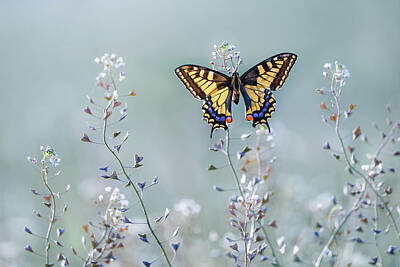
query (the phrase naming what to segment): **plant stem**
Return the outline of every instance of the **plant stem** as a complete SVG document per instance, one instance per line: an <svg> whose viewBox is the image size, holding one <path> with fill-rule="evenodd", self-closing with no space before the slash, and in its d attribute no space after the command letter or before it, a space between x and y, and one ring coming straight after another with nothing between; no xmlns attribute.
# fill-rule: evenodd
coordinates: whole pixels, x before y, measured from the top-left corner
<svg viewBox="0 0 400 267"><path fill-rule="evenodd" d="M172 266L167 255L165 250L162 244L153 229L151 225L149 217L147 213L147 210L145 206L142 198L139 192L130 178L127 173L121 161L114 151L111 149L106 140L106 135L107 119L104 120L103 129L103 141L105 145L110 152L118 162L121 168L124 175L129 182L129 185L133 188L138 199L145 217L148 228L155 239L168 265L168 266L172 267Z"/></svg>
<svg viewBox="0 0 400 267"><path fill-rule="evenodd" d="M122 171L125 177L128 181L130 183L128 183L133 189L138 199L146 220L146 223L152 235L156 241L156 242L159 247L168 266L172 267L171 263L163 246L155 232L152 227L150 221L145 205L139 191L138 190L128 175L122 162L116 153L112 150L108 144L106 139L107 119L104 119L103 128L103 140L104 144L111 154L112 154L119 164ZM112 100L110 100L109 104L105 110L107 113L107 110L112 102Z"/></svg>
<svg viewBox="0 0 400 267"><path fill-rule="evenodd" d="M383 267L383 258L379 248L378 241L378 234L376 233L374 233L375 244L376 250L378 254L378 259L377 266L382 267ZM375 230L378 230L379 225L378 218L377 203L377 199L375 199L374 204L374 214L375 218L374 225Z"/></svg>
<svg viewBox="0 0 400 267"><path fill-rule="evenodd" d="M339 101L338 96L332 88L333 95L337 109L336 130L336 134L340 144L341 148L343 154L348 167L363 179L372 190L382 203L384 207L388 213L396 232L396 236L400 241L400 232L397 225L392 213L388 206L386 202L379 192L371 182L369 178L353 166L347 154L345 146L339 130L339 124L341 116L341 110ZM393 134L398 124L395 124L392 128L390 132L383 141L378 148L375 154L376 158L379 155L383 148L388 142ZM374 162L376 159L371 160Z"/></svg>
<svg viewBox="0 0 400 267"><path fill-rule="evenodd" d="M321 252L315 264L315 267L319 267L322 261L325 252L330 246L334 241L338 233L343 226L354 211L357 210L365 193L366 185L368 185L379 199L382 203L387 211L397 234L397 237L400 241L400 233L392 213L387 204L383 198L367 176L362 173L352 165L346 150L342 137L340 133L340 125L341 113L342 111L340 106L339 97L341 91L341 87L336 88L336 81L334 77L332 77L331 84L331 92L334 98L336 107L336 116L335 132L341 148L341 152L343 153L345 161L349 169L356 173L364 180L363 188L360 193L360 195L356 202L354 203L352 208L345 216L339 225L331 236L329 240ZM378 147L375 153L370 166L372 166L377 158L384 147L392 137L398 124L395 124L392 128L389 133L386 137L381 143Z"/></svg>
<svg viewBox="0 0 400 267"><path fill-rule="evenodd" d="M226 131L226 149L225 153L228 163L230 167L235 181L236 181L237 187L241 197L242 197L244 201L244 194L241 186L239 180L238 176L232 162L230 155L230 140L229 127ZM262 231L266 241L270 248L271 253L275 261L276 265L276 266L280 266L280 264L275 252L274 248L264 227L259 220L257 222L259 226ZM253 216L255 219L256 215L253 210Z"/></svg>
<svg viewBox="0 0 400 267"><path fill-rule="evenodd" d="M111 148L108 143L106 139L107 123L107 117L104 117L103 130L103 142L106 147L109 151L114 157L117 161L125 177L128 181L128 185L132 187L138 199L146 220L147 225L149 230L156 241L157 244L160 249L165 260L168 266L173 267L164 248L162 244L151 225L149 217L143 200L140 193L132 181L127 173L125 168L122 162L118 156ZM117 87L110 67L108 70L109 74L114 90L117 91ZM114 100L114 95L104 110L105 115L107 113Z"/></svg>
<svg viewBox="0 0 400 267"><path fill-rule="evenodd" d="M350 217L353 213L355 211L358 209L365 194L366 185L365 182L359 196L356 201L353 205L352 207L343 218L339 225L338 226L332 234L329 239L325 246L323 248L319 255L315 264L314 265L315 267L319 267L326 252L335 240L337 235Z"/></svg>
<svg viewBox="0 0 400 267"><path fill-rule="evenodd" d="M55 217L56 203L53 191L52 190L48 184L47 179L47 171L45 166L45 162L44 157L41 163L41 172L42 180L44 184L51 196L52 205L51 206L51 214L49 219L49 223L47 231L45 238L45 266L50 266L49 258L50 242L49 243L51 231L55 221Z"/></svg>
<svg viewBox="0 0 400 267"><path fill-rule="evenodd" d="M227 160L232 172L234 178L237 185L237 187L242 198L244 199L244 194L237 174L232 162L230 155L230 144L229 127L226 131L226 153L225 153Z"/></svg>

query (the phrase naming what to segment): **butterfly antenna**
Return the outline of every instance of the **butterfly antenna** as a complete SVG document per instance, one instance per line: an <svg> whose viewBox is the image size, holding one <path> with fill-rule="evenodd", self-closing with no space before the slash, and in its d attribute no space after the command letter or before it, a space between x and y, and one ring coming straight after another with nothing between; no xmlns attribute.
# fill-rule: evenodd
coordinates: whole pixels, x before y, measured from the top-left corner
<svg viewBox="0 0 400 267"><path fill-rule="evenodd" d="M270 127L267 121L266 125L268 129L269 135L271 132Z"/></svg>

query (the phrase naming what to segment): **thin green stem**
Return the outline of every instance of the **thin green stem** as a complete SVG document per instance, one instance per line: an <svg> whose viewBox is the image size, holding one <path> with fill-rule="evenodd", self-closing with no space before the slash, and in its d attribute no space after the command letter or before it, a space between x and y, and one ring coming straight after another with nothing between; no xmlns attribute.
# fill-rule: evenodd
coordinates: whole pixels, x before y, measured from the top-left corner
<svg viewBox="0 0 400 267"><path fill-rule="evenodd" d="M243 200L244 202L245 197L242 189L240 183L238 176L232 162L230 155L230 148L229 131L229 127L226 131L226 149L225 153L227 160L232 172L233 176L235 179L237 186L238 189ZM248 219L247 213L248 211L246 207L246 221L244 229L242 227L242 234L244 243L245 251L245 266L247 267L249 263L248 262L248 257L247 238L247 217Z"/></svg>
<svg viewBox="0 0 400 267"><path fill-rule="evenodd" d="M129 182L129 184L133 189L138 199L146 220L146 223L150 231L161 251L168 266L172 267L171 263L165 250L161 242L152 227L150 221L146 208L140 193L132 181L127 173L125 168L122 162L118 156L110 147L106 139L107 122L107 118L104 119L103 128L103 140L104 144L109 151L114 157L117 161L125 177ZM112 74L111 70L109 70L110 78L112 82L115 91L117 88L114 80ZM114 99L111 99L105 110L105 113L108 112L108 108L110 107L113 100Z"/></svg>
<svg viewBox="0 0 400 267"><path fill-rule="evenodd" d="M225 153L228 163L230 167L235 181L237 185L237 188L240 194L244 201L244 194L236 171L232 163L232 161L230 155L230 140L229 127L226 131L226 149ZM258 224L260 228L263 233L265 239L270 248L271 253L275 261L276 266L280 266L279 260L276 255L274 248L270 239L263 225L260 221L257 221ZM253 217L256 217L256 215L253 210Z"/></svg>
<svg viewBox="0 0 400 267"><path fill-rule="evenodd" d="M163 246L158 237L154 231L151 225L147 210L144 203L139 191L137 189L127 173L124 166L122 162L116 154L110 147L107 142L106 138L107 120L108 119L104 119L103 128L103 141L106 147L109 151L114 157L117 161L125 177L129 182L130 187L131 186L135 193L138 199L143 212L145 217L147 226L163 254L165 260L168 265L168 266L172 267L171 263Z"/></svg>
<svg viewBox="0 0 400 267"><path fill-rule="evenodd" d="M379 248L378 239L378 234L376 233L374 233L375 245L378 256L378 259L377 266L382 267L383 267L383 258L381 252ZM374 215L375 219L374 222L374 226L375 230L378 230L379 225L378 216L377 205L377 201L375 198L374 205Z"/></svg>
<svg viewBox="0 0 400 267"><path fill-rule="evenodd" d="M105 116L103 126L103 140L104 144L109 151L117 161L125 177L134 191L138 199L146 220L147 225L149 230L156 241L157 244L160 249L165 260L168 266L173 267L164 248L162 244L151 225L149 217L143 200L139 191L134 184L127 173L125 168L122 162L118 156L111 148L108 143L106 139L107 123L107 116ZM109 76L112 82L113 87L115 91L117 91L117 87L114 79L112 73L111 68L109 68ZM106 114L113 101L114 97L109 101L107 106L104 110L105 114Z"/></svg>
<svg viewBox="0 0 400 267"><path fill-rule="evenodd" d="M129 182L129 184L135 192L136 195L139 200L140 205L144 214L144 216L146 219L146 224L155 240L163 255L166 262L167 262L168 266L172 267L171 263L168 258L168 256L161 242L158 238L152 227L150 221L148 213L147 215L147 210L145 206L142 198L139 191L138 190L127 173L124 166L121 161L117 154L112 150L108 144L106 139L107 119L104 120L103 129L103 140L104 144L117 161L125 177Z"/></svg>
<svg viewBox="0 0 400 267"><path fill-rule="evenodd" d="M226 153L225 153L227 160L232 172L234 178L237 185L237 187L242 198L244 199L244 194L237 174L232 162L230 155L230 144L229 127L226 131Z"/></svg>
<svg viewBox="0 0 400 267"><path fill-rule="evenodd" d="M321 264L324 257L324 255L329 248L335 240L338 234L347 221L356 210L358 209L365 194L366 185L365 182L359 196L356 201L351 208L342 219L341 221L330 237L328 241L321 251L314 265L315 267L319 267Z"/></svg>
<svg viewBox="0 0 400 267"><path fill-rule="evenodd" d="M41 168L41 172L42 180L45 186L50 194L52 203L51 208L51 213L48 227L47 232L45 236L45 266L51 266L50 261L49 263L49 259L50 241L49 243L51 231L55 221L55 217L56 203L54 194L52 190L48 184L47 177L47 171L45 165L45 160L43 157Z"/></svg>

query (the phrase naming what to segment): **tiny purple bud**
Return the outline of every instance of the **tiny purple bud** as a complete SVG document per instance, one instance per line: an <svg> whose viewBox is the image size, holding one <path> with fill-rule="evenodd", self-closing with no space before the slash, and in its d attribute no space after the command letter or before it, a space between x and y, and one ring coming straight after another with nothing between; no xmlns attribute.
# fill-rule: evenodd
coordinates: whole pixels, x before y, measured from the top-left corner
<svg viewBox="0 0 400 267"><path fill-rule="evenodd" d="M32 249L31 245L27 245L26 247L25 245L25 249L24 247L25 251L27 251L33 253L34 253L33 249Z"/></svg>

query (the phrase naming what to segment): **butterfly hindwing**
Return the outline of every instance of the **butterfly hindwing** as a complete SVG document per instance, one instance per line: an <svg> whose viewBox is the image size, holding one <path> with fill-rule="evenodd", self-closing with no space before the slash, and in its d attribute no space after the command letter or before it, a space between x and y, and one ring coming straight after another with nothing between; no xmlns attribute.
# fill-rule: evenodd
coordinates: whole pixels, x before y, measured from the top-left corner
<svg viewBox="0 0 400 267"><path fill-rule="evenodd" d="M240 78L243 85L241 89L242 96L243 96L246 108L246 117L249 121L253 120L253 125L254 127L259 124L264 124L269 128L267 121L275 110L274 106L276 103L271 91L278 90L284 83L291 69L297 58L296 54L288 53L282 53L269 58L261 62L244 73Z"/></svg>
<svg viewBox="0 0 400 267"><path fill-rule="evenodd" d="M207 68L195 65L184 65L174 70L180 80L184 83L189 92L196 98L204 101L202 108L204 113L203 117L212 128L211 131L212 136L213 131L219 128L227 129L227 123L232 122L231 113L232 90L230 84L231 78L224 74Z"/></svg>
<svg viewBox="0 0 400 267"><path fill-rule="evenodd" d="M242 92L246 108L246 117L249 121L253 120L253 127L259 124L263 124L267 126L270 131L269 126L267 121L275 110L275 106L276 102L273 96L271 91L267 89L261 90L255 90L246 88L248 89Z"/></svg>
<svg viewBox="0 0 400 267"><path fill-rule="evenodd" d="M228 127L226 125L232 121L231 112L232 90L228 87L221 89L217 94L207 96L207 97L203 104L202 109L204 113L203 118L212 127L211 132L211 136L214 131L219 128L226 130Z"/></svg>

